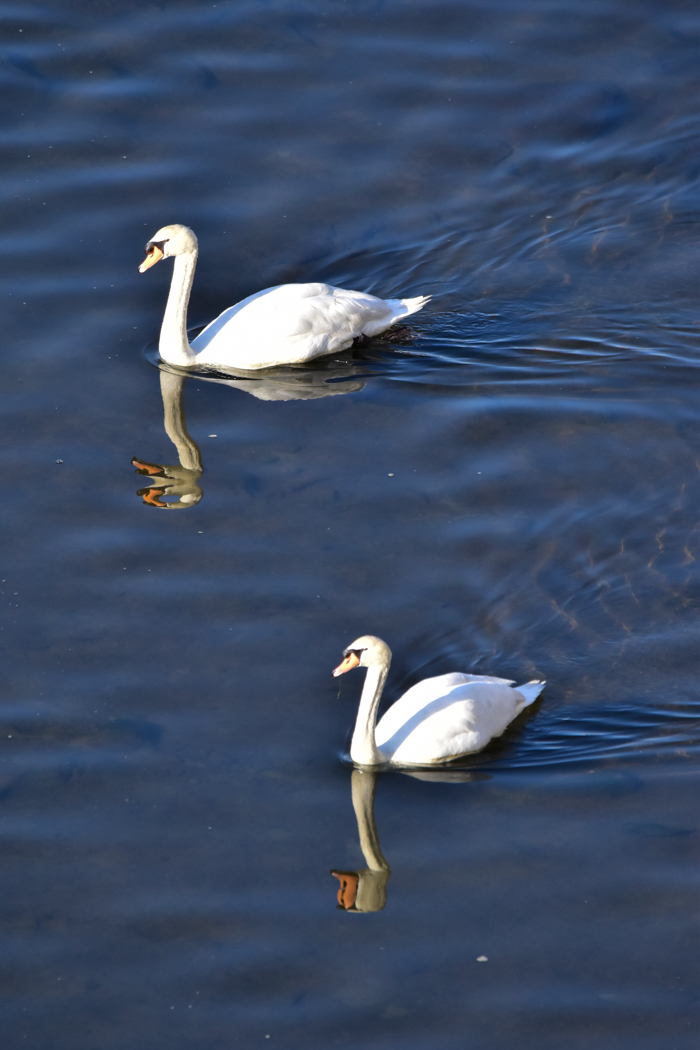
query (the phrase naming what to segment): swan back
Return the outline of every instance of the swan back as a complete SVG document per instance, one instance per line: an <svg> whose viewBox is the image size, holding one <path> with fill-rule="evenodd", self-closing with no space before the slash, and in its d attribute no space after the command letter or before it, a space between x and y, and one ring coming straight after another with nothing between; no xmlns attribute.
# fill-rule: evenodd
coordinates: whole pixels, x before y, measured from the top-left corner
<svg viewBox="0 0 700 1050"><path fill-rule="evenodd" d="M323 354L345 349L360 335L386 330L394 321L396 311L391 304L367 293L345 290L322 283L275 285L248 297L225 311L208 325L191 343L199 364L213 366L222 365L235 353L241 368L256 368L308 360ZM402 305L399 317L407 312Z"/></svg>
<svg viewBox="0 0 700 1050"><path fill-rule="evenodd" d="M482 749L492 738L501 735L510 722L526 707L530 699L512 687L513 681L491 677L454 673L426 680L413 687L386 712L376 727L376 744L389 761L404 764L417 764L443 761Z"/></svg>

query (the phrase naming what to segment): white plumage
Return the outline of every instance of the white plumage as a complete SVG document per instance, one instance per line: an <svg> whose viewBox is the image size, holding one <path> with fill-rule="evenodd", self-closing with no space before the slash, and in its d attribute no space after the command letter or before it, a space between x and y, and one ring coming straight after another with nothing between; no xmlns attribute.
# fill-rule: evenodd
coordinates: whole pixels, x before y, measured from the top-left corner
<svg viewBox="0 0 700 1050"><path fill-rule="evenodd" d="M483 749L493 737L500 736L511 722L536 699L544 687L544 681L533 681L515 688L513 681L495 677L452 673L423 680L410 689L390 707L377 724L377 713L392 654L383 640L372 636L362 636L345 650L345 659L334 672L335 676L358 666L367 667L367 674L351 746L351 757L358 766L389 764L408 766L445 762Z"/></svg>
<svg viewBox="0 0 700 1050"><path fill-rule="evenodd" d="M384 300L366 293L342 289L323 283L293 284L275 286L254 294L224 311L189 344L186 325L187 310L198 252L196 236L188 227L172 224L159 230L146 246L147 257L139 270L143 272L164 257L175 257L171 286L161 331L159 349L161 358L171 364L185 367L194 365L251 370L278 365L302 363L323 355L348 349L358 337L379 335L398 321L421 309L430 297Z"/></svg>
<svg viewBox="0 0 700 1050"><path fill-rule="evenodd" d="M277 286L260 292L227 309L195 338L191 345L199 364L212 366L235 363L248 369L284 364L301 363L323 355L348 349L357 337L378 335L399 320L420 309L427 299L383 300L365 293L340 289L324 283Z"/></svg>

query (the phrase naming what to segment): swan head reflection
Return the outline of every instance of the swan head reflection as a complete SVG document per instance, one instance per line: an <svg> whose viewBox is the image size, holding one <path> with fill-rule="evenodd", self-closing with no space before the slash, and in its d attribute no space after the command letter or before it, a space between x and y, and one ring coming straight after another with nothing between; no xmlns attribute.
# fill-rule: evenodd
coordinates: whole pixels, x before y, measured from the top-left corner
<svg viewBox="0 0 700 1050"><path fill-rule="evenodd" d="M385 907L387 898L387 883L391 873L388 868L384 871L374 871L368 868L355 871L346 871L332 870L331 874L340 881L337 898L338 902L337 907L341 910L364 913L381 911Z"/></svg>
<svg viewBox="0 0 700 1050"><path fill-rule="evenodd" d="M137 489L137 495L142 497L145 504L162 509L185 509L195 505L201 501L203 494L202 490L196 483L203 470L189 469L180 465L163 465L147 462L133 457L131 462L136 469L136 473L148 477L149 486Z"/></svg>

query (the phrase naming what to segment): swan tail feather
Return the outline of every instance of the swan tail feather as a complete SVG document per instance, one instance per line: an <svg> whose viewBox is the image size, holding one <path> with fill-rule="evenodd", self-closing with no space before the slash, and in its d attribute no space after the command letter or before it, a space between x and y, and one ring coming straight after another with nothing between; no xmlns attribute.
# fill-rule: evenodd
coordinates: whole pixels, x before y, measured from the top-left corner
<svg viewBox="0 0 700 1050"><path fill-rule="evenodd" d="M533 680L517 687L517 692L524 696L526 701L524 706L529 706L535 701L545 687L545 681Z"/></svg>
<svg viewBox="0 0 700 1050"><path fill-rule="evenodd" d="M397 316L402 317L408 316L419 311L429 302L432 297L428 295L426 296L420 296L412 298L407 298L399 301L401 309L401 313Z"/></svg>
<svg viewBox="0 0 700 1050"><path fill-rule="evenodd" d="M388 312L384 312L379 319L375 318L365 323L361 333L371 338L385 332L399 321L412 314L417 312L430 300L432 296L420 296L414 298L381 300L382 305L388 308Z"/></svg>
<svg viewBox="0 0 700 1050"><path fill-rule="evenodd" d="M408 316L419 311L430 300L432 296L421 296L413 298L384 300L391 312L391 317L384 316L381 321L371 323L365 327L364 332L369 335L381 332Z"/></svg>

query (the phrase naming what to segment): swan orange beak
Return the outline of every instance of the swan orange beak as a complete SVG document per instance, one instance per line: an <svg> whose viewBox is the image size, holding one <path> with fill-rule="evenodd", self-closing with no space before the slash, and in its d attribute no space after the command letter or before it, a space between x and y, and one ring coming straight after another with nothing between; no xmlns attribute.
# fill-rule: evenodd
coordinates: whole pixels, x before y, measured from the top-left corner
<svg viewBox="0 0 700 1050"><path fill-rule="evenodd" d="M348 910L352 909L355 903L359 881L359 876L353 872L344 872L332 870L331 874L339 880L340 884L337 896L338 906L344 910Z"/></svg>
<svg viewBox="0 0 700 1050"><path fill-rule="evenodd" d="M163 251L155 245L152 245L147 254L146 258L139 267L139 272L142 273L157 263L163 256Z"/></svg>
<svg viewBox="0 0 700 1050"><path fill-rule="evenodd" d="M349 671L356 667L360 664L360 660L356 653L350 652L345 658L332 672L334 677L336 677Z"/></svg>

